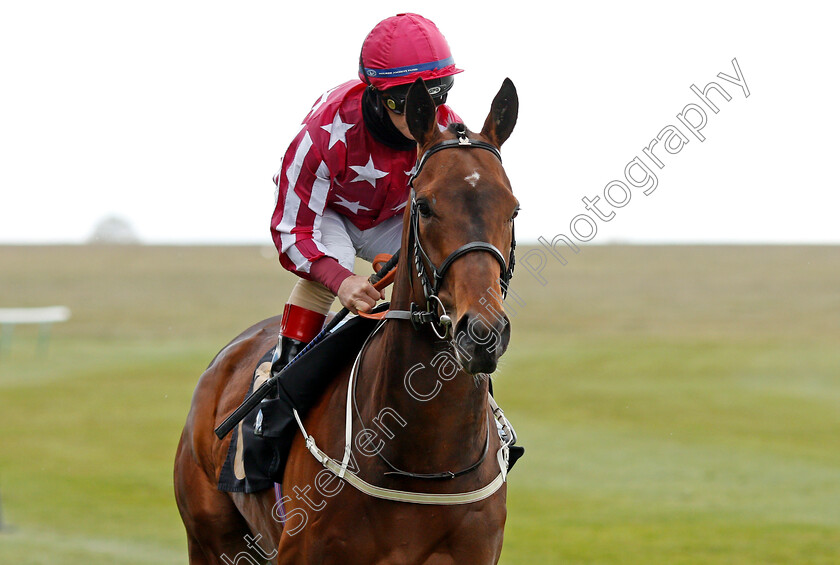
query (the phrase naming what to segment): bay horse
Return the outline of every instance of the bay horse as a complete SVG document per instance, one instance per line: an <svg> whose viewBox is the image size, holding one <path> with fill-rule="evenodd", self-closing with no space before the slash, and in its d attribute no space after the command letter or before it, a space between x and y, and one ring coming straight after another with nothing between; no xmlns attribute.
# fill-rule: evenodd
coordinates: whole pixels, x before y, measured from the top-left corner
<svg viewBox="0 0 840 565"><path fill-rule="evenodd" d="M503 298L513 267L513 220L519 207L497 152L513 130L518 115L518 98L512 82L507 78L495 98L480 134L454 123L441 132L436 120L436 106L420 79L410 88L406 103L406 118L420 157L412 179L390 309L354 360L337 374L318 402L297 420L303 432L293 440L282 482L284 496L279 503L272 489L251 494L220 492L216 485L231 439L218 440L213 429L238 406L249 387L259 358L278 341L279 316L260 322L237 337L218 354L198 382L176 455L174 484L177 504L187 531L190 564L272 563L285 564L493 564L500 559L506 515L506 443L496 428L510 431L490 395L488 374L493 372L510 339L510 324L503 308Z"/></svg>

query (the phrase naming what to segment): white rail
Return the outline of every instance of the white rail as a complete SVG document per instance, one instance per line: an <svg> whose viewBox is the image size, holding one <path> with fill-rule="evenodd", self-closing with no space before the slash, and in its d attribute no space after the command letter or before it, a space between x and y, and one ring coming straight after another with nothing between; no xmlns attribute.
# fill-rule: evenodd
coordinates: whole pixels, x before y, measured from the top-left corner
<svg viewBox="0 0 840 565"><path fill-rule="evenodd" d="M39 324L38 350L42 353L46 352L52 323L68 321L71 315L69 308L62 306L50 306L52 307L28 308L0 308L0 326L2 330L0 334L0 355L10 345L15 326L26 324Z"/></svg>
<svg viewBox="0 0 840 565"><path fill-rule="evenodd" d="M70 317L71 313L68 307L60 306L51 306L53 307L29 308L0 308L0 324L32 324L53 323L67 321Z"/></svg>

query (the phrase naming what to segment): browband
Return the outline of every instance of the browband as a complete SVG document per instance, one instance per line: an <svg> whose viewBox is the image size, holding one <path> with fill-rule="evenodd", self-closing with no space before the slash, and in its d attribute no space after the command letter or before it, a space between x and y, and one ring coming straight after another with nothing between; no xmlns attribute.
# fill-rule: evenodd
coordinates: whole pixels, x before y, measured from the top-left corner
<svg viewBox="0 0 840 565"><path fill-rule="evenodd" d="M455 134L459 135L457 139L446 140L436 144L430 148L421 156L409 181L409 186L413 187L413 182L419 175L425 163L430 156L442 150L454 147L475 148L484 149L494 154L501 163L502 159L499 150L492 144L479 140L473 140L468 137L464 124L456 124Z"/></svg>

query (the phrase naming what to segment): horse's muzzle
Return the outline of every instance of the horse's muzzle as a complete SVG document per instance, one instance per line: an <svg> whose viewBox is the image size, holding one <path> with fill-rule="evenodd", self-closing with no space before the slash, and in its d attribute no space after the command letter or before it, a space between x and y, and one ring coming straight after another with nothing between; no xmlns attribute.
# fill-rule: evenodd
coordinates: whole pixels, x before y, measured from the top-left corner
<svg viewBox="0 0 840 565"><path fill-rule="evenodd" d="M459 360L463 369L469 374L486 373L493 373L497 367L499 359L507 348L510 338L510 322L506 315L500 318L486 316L480 313L468 312L457 321L454 334L454 346Z"/></svg>

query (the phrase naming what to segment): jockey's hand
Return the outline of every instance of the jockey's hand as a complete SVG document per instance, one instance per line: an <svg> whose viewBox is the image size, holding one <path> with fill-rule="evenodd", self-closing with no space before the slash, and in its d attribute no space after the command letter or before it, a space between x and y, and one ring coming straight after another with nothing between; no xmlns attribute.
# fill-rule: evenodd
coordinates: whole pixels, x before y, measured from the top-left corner
<svg viewBox="0 0 840 565"><path fill-rule="evenodd" d="M342 282L338 290L338 297L342 305L355 315L359 312L369 312L375 305L377 300L384 298L384 294L375 289L366 276L351 275Z"/></svg>

